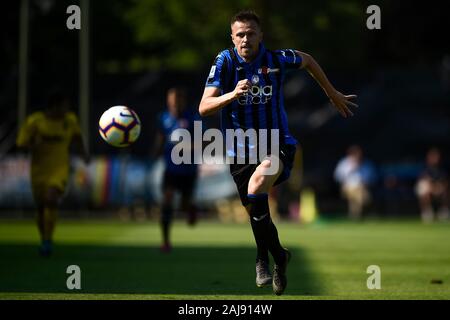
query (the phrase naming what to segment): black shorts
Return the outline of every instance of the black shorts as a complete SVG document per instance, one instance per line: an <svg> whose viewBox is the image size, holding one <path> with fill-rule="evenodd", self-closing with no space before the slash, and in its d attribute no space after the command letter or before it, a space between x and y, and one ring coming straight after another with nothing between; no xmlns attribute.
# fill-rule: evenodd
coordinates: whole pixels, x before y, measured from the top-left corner
<svg viewBox="0 0 450 320"><path fill-rule="evenodd" d="M197 173L182 174L170 172L166 170L164 174L162 188L163 186L163 190L170 188L180 192L184 197L191 197L193 193L197 179Z"/></svg>
<svg viewBox="0 0 450 320"><path fill-rule="evenodd" d="M259 166L260 162L254 164L239 164L235 163L230 165L230 171L234 181L237 187L238 191L241 201L244 206L248 205L249 201L247 196L248 192L248 184L251 177L258 166ZM273 185L275 186L285 181L289 178L291 170L293 166L294 159L296 151L296 145L280 145L280 159L283 164L283 171Z"/></svg>

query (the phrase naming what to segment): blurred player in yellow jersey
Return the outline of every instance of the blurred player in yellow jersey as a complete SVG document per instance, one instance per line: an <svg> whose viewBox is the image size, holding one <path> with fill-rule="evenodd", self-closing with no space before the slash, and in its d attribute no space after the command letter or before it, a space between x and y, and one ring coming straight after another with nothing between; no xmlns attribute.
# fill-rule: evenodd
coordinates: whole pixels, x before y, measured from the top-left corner
<svg viewBox="0 0 450 320"><path fill-rule="evenodd" d="M55 93L50 96L45 110L31 114L20 129L17 139L17 147L31 151L31 181L33 196L38 208L38 214L37 221L42 243L39 251L42 256L50 256L52 252L52 238L57 216L57 208L62 198L68 181L70 160L69 152L72 144L83 157L86 163L89 161L89 156L83 142L80 127L76 115L69 111L69 99L61 93Z"/></svg>

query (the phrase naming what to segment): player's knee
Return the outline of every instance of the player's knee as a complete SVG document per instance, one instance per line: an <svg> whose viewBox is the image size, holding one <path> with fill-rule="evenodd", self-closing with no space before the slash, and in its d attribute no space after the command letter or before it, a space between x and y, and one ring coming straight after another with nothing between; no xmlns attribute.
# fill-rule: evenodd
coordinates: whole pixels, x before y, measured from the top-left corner
<svg viewBox="0 0 450 320"><path fill-rule="evenodd" d="M258 170L257 172L256 170L255 172L251 178L248 185L248 193L251 194L256 194L260 192L264 185L264 181L265 179L263 175L259 174Z"/></svg>
<svg viewBox="0 0 450 320"><path fill-rule="evenodd" d="M272 165L272 159L267 159L263 160L259 166L259 168L264 169L270 169Z"/></svg>
<svg viewBox="0 0 450 320"><path fill-rule="evenodd" d="M181 205L183 209L183 210L187 211L188 210L195 205L193 205L192 197L190 196L184 196L184 194L181 198Z"/></svg>
<svg viewBox="0 0 450 320"><path fill-rule="evenodd" d="M170 204L165 204L162 206L161 215L161 219L163 222L167 222L171 220L173 209L172 205L169 203Z"/></svg>
<svg viewBox="0 0 450 320"><path fill-rule="evenodd" d="M174 191L171 189L166 189L163 194L163 202L166 204L172 203L172 202L174 195Z"/></svg>
<svg viewBox="0 0 450 320"><path fill-rule="evenodd" d="M280 175L284 167L282 161L277 157L273 155L272 155L265 159L264 159L258 167L260 174L269 178L269 180Z"/></svg>
<svg viewBox="0 0 450 320"><path fill-rule="evenodd" d="M59 190L52 188L48 190L45 199L45 205L49 207L54 207L58 206L59 203L61 198L61 193Z"/></svg>

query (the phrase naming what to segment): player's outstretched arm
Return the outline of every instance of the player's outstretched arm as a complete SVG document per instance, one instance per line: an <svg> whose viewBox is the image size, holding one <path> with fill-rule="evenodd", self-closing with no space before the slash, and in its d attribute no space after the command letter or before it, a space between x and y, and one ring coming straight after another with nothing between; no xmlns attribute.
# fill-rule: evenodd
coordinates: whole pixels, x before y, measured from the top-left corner
<svg viewBox="0 0 450 320"><path fill-rule="evenodd" d="M211 115L215 113L228 104L237 99L241 96L248 92L251 86L249 79L245 79L238 82L234 90L226 94L220 95L220 88L214 87L206 87L204 91L203 96L199 105L199 114L202 116L206 116Z"/></svg>
<svg viewBox="0 0 450 320"><path fill-rule="evenodd" d="M335 89L326 76L324 72L320 66L313 57L306 53L300 51L296 51L302 58L302 63L301 68L305 69L310 73L323 89L329 98L331 102L341 114L343 117L352 116L353 114L349 107L358 107L358 105L349 100L356 98L356 95L345 95Z"/></svg>

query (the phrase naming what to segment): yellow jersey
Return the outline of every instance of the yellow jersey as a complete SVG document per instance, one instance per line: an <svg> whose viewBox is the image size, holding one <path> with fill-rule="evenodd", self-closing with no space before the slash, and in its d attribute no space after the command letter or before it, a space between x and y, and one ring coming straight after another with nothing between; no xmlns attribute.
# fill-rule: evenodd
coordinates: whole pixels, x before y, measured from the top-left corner
<svg viewBox="0 0 450 320"><path fill-rule="evenodd" d="M37 183L45 181L54 181L56 185L65 185L68 177L70 161L69 154L70 145L74 136L81 135L81 131L77 117L73 112L67 112L62 119L54 119L49 117L43 112L35 112L28 117L19 132L16 143L20 147L31 147L31 179L33 183Z"/></svg>

